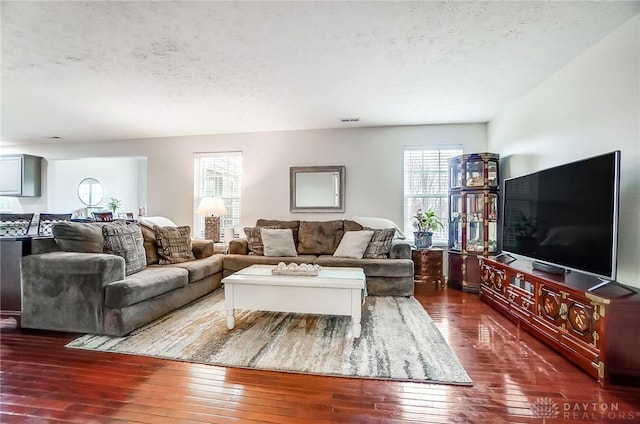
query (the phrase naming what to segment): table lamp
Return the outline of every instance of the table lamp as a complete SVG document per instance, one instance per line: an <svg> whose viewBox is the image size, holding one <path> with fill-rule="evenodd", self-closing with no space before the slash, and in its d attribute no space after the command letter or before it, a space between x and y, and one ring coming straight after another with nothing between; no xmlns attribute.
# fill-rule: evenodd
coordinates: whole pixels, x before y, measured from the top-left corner
<svg viewBox="0 0 640 424"><path fill-rule="evenodd" d="M195 212L196 214L205 215L205 239L209 239L219 243L220 240L220 216L227 214L227 210L221 198L213 197L203 197L200 202Z"/></svg>

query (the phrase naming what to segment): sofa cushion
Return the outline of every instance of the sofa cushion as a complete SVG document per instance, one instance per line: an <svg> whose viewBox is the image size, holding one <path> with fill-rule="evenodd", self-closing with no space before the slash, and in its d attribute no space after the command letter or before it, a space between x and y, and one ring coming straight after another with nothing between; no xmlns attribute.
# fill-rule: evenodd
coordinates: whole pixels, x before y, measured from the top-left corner
<svg viewBox="0 0 640 424"><path fill-rule="evenodd" d="M388 257L393 241L395 232L396 232L395 228L391 228L387 229L381 229L375 230L364 254L363 258L373 258L384 259Z"/></svg>
<svg viewBox="0 0 640 424"><path fill-rule="evenodd" d="M187 270L175 267L163 267L155 265L144 269L140 272L118 281L108 284L105 290L105 305L112 308L120 308L135 304L173 290L186 286L188 283L188 274Z"/></svg>
<svg viewBox="0 0 640 424"><path fill-rule="evenodd" d="M83 223L68 221L63 222L59 222L53 225L52 230L53 236L56 243L62 251L82 253L103 253L104 241L101 227L102 225L94 223Z"/></svg>
<svg viewBox="0 0 640 424"><path fill-rule="evenodd" d="M241 254L246 255L250 252L247 238L240 238L238 239L234 239L229 241L229 245L228 254Z"/></svg>
<svg viewBox="0 0 640 424"><path fill-rule="evenodd" d="M190 226L170 227L162 227L154 226L153 228L158 246L159 264L162 265L178 263L187 261L196 260L193 254L191 245L190 230Z"/></svg>
<svg viewBox="0 0 640 424"><path fill-rule="evenodd" d="M366 229L361 225L354 221L350 220L344 220L343 222L344 230L345 232L350 231L358 231Z"/></svg>
<svg viewBox="0 0 640 424"><path fill-rule="evenodd" d="M145 252L143 242L142 229L136 224L125 225L112 224L102 226L102 232L104 239L104 253L114 254L125 258L125 275L130 275L138 272L144 269L147 265Z"/></svg>
<svg viewBox="0 0 640 424"><path fill-rule="evenodd" d="M374 233L373 231L360 230L362 231L349 231L345 232L336 250L333 254L334 257L339 257L361 259L363 256Z"/></svg>
<svg viewBox="0 0 640 424"><path fill-rule="evenodd" d="M196 260L167 265L162 265L163 268L175 267L184 269L188 271L188 283L194 283L222 271L223 263L223 255L219 254L218 254Z"/></svg>
<svg viewBox="0 0 640 424"><path fill-rule="evenodd" d="M253 255L233 254L229 254L224 256L223 264L226 275L228 273L236 272L249 266L255 264L277 265L280 262L284 262L288 264L293 262L298 264L305 263L309 264L313 263L316 258L314 255L301 255L294 257L272 257Z"/></svg>
<svg viewBox="0 0 640 424"><path fill-rule="evenodd" d="M309 254L316 255L325 254L332 255L338 246L342 238L344 233L342 220L335 220L331 221L301 221L299 229L299 237L298 254Z"/></svg>
<svg viewBox="0 0 640 424"><path fill-rule="evenodd" d="M321 255L313 263L321 266L342 267L358 267L363 269L367 277L371 276L382 277L413 277L413 263L411 259L363 259L341 258L328 255Z"/></svg>
<svg viewBox="0 0 640 424"><path fill-rule="evenodd" d="M192 251L196 259L200 259L205 258L212 256L215 252L214 246L214 242L212 240L200 239L192 239L191 242L192 247Z"/></svg>
<svg viewBox="0 0 640 424"><path fill-rule="evenodd" d="M261 236L264 248L264 256L274 257L275 256L297 256L295 244L293 238L293 233L290 228L284 229L273 229L261 228Z"/></svg>
<svg viewBox="0 0 640 424"><path fill-rule="evenodd" d="M300 221L298 220L287 221L275 220L259 219L255 222L257 227L272 227L282 229L290 228L293 233L293 239L297 249L298 248L299 234L299 229Z"/></svg>
<svg viewBox="0 0 640 424"><path fill-rule="evenodd" d="M254 254L260 256L264 255L264 248L261 235L261 228L272 229L277 229L277 226L270 226L262 227L256 226L258 227L245 227L244 231L247 237L249 251Z"/></svg>

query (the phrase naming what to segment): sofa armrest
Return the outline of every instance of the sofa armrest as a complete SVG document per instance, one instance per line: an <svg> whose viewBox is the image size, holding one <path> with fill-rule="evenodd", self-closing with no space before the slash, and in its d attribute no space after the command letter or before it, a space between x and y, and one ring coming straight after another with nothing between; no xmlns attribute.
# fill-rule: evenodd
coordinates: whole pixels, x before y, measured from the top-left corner
<svg viewBox="0 0 640 424"><path fill-rule="evenodd" d="M21 262L22 300L22 327L61 331L103 333L103 314L105 294L105 286L112 282L125 278L125 262L122 257L115 255L96 253L55 252L22 257Z"/></svg>
<svg viewBox="0 0 640 424"><path fill-rule="evenodd" d="M248 242L249 241L245 238L236 239L230 240L229 245L229 254L239 254L246 255L249 253Z"/></svg>
<svg viewBox="0 0 640 424"><path fill-rule="evenodd" d="M391 249L389 253L389 259L412 259L411 250L411 244L405 240L395 239L392 243Z"/></svg>
<svg viewBox="0 0 640 424"><path fill-rule="evenodd" d="M212 240L202 239L191 239L192 247L192 251L196 259L201 259L209 257L214 254L214 243Z"/></svg>

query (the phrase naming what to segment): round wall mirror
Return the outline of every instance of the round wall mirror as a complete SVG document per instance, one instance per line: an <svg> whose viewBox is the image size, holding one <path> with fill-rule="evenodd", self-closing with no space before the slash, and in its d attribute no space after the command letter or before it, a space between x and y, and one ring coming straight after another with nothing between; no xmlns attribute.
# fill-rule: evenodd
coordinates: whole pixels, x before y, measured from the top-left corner
<svg viewBox="0 0 640 424"><path fill-rule="evenodd" d="M90 206L95 206L99 204L103 199L104 194L102 185L97 179L93 178L84 178L80 183L78 187L78 195L80 199L85 205Z"/></svg>

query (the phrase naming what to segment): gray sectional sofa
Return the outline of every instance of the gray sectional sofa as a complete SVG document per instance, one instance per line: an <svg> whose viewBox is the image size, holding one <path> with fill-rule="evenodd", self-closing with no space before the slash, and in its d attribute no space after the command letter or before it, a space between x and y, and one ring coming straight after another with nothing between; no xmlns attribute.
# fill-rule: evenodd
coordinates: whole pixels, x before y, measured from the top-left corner
<svg viewBox="0 0 640 424"><path fill-rule="evenodd" d="M266 256L251 252L248 239L233 239L226 255L214 254L213 241L190 240L188 227L164 227L129 224L68 222L56 224L53 230L54 238L32 240L32 255L23 257L21 265L22 291L22 327L28 328L122 336L220 287L222 278L253 264L312 263L327 267L336 266L361 267L366 274L368 295L413 296L413 265L410 245L402 240L392 240L387 253L371 258L358 259L333 256L345 232L363 230L362 226L352 221L292 221L258 220L256 227L291 228L297 256ZM167 263L166 252L175 263ZM170 233L158 234L161 228ZM118 235L114 244L112 234Z"/></svg>
<svg viewBox="0 0 640 424"><path fill-rule="evenodd" d="M221 286L223 255L213 253L213 242L201 240L190 240L193 259L184 262L162 265L157 253L158 245L151 229L135 225L141 233L137 245L139 251L143 249L144 263L141 270L131 273L127 271L128 264L124 257L109 253L99 253L103 248L102 228L106 223L82 223L68 222L54 226L54 239L33 239L32 244L32 255L23 257L21 267L22 291L22 328L29 328L122 336L147 323L216 289Z"/></svg>
<svg viewBox="0 0 640 424"><path fill-rule="evenodd" d="M359 231L365 229L359 224L350 220L316 221L289 221L258 219L255 227L282 228L291 228L298 256L265 256L251 252L249 240L245 238L231 240L229 247L229 254L224 256L223 273L225 277L253 264L276 264L280 262L291 263L309 263L329 267L334 266L359 267L364 270L367 282L367 291L369 295L390 296L411 296L414 292L414 269L411 257L411 245L404 240L394 239L386 258L369 258L357 259L332 256L346 231Z"/></svg>

